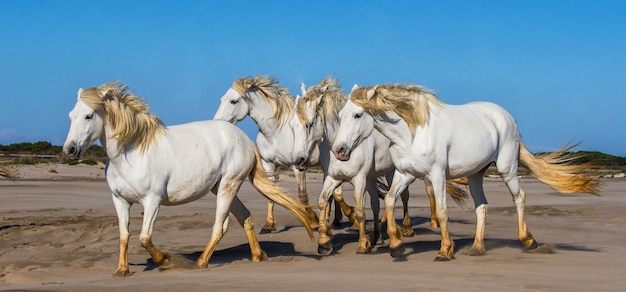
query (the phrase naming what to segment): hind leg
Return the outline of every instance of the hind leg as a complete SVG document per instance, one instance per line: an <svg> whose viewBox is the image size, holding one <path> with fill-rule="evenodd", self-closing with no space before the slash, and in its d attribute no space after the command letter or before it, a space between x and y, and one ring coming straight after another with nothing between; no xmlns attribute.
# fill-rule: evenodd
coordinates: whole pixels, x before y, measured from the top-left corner
<svg viewBox="0 0 626 292"><path fill-rule="evenodd" d="M317 228L318 223L319 219L317 215L313 210L309 204L308 194L306 187L306 172L298 170L298 168L294 165L292 167L296 180L298 191L298 196L301 203L306 206L307 218L312 228Z"/></svg>
<svg viewBox="0 0 626 292"><path fill-rule="evenodd" d="M243 227L246 234L251 251L251 261L256 262L267 259L267 255L261 248L258 240L255 233L250 212L243 204L238 197L235 196L232 201L230 211L235 217L241 226ZM227 226L224 226L224 235L226 232Z"/></svg>
<svg viewBox="0 0 626 292"><path fill-rule="evenodd" d="M511 152L511 155L514 155L515 159L501 159L504 155L499 156L497 167L503 179L513 198L513 201L515 205L518 217L518 238L524 247L528 250L534 249L537 247L537 243L532 234L528 231L525 218L525 199L526 195L519 183L517 172L518 162L517 158L518 152Z"/></svg>
<svg viewBox="0 0 626 292"><path fill-rule="evenodd" d="M488 204L483 189L483 178L487 168L485 168L480 172L468 177L468 181L471 195L474 201L476 216L476 227L475 238L472 247L465 253L468 255L477 256L481 256L486 254L484 243L484 237Z"/></svg>
<svg viewBox="0 0 626 292"><path fill-rule="evenodd" d="M215 250L217 245L228 229L228 214L229 210L242 181L236 182L225 182L223 178L217 191L215 221L212 230L211 237L204 250L193 266L197 268L207 268L210 259Z"/></svg>
<svg viewBox="0 0 626 292"><path fill-rule="evenodd" d="M267 211L267 215L265 223L261 229L260 234L264 234L269 233L276 231L276 221L274 215L274 202L268 199ZM276 166L273 164L262 160L262 165L268 177L271 181L275 183L278 179L278 175L276 172Z"/></svg>

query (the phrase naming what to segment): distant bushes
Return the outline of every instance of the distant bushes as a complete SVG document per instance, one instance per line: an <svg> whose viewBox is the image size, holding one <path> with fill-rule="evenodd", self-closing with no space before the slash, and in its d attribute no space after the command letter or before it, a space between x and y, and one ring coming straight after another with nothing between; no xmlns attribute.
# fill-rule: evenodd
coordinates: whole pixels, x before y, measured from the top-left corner
<svg viewBox="0 0 626 292"><path fill-rule="evenodd" d="M94 165L100 162L104 163L107 159L106 153L102 147L97 145L91 146L86 152L82 154L83 160L72 160L66 161L62 155L62 146L55 146L50 143L51 142L42 141L33 143L27 142L4 145L0 144L0 158L7 162L19 165L33 165L43 163L67 163L71 165L81 164Z"/></svg>

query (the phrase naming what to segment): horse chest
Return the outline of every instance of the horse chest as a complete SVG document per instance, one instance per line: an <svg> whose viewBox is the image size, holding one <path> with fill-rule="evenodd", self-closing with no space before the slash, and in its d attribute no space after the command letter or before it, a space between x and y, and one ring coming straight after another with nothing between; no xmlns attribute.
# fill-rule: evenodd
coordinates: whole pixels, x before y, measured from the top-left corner
<svg viewBox="0 0 626 292"><path fill-rule="evenodd" d="M428 153L424 151L412 152L408 152L398 146L392 145L389 150L393 163L397 169L403 172L407 172L419 177L428 172L433 164L433 160L432 156Z"/></svg>

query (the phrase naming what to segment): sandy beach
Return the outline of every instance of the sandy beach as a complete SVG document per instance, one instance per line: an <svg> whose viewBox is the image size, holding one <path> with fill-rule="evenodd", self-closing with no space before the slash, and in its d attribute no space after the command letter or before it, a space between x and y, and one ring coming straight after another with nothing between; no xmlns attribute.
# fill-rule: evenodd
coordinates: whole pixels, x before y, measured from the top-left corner
<svg viewBox="0 0 626 292"><path fill-rule="evenodd" d="M243 229L233 219L228 232L218 246L208 269L193 269L192 265L208 242L214 218L215 197L211 195L185 205L162 208L156 223L153 240L156 246L172 256L172 265L163 268L156 266L138 241L142 207L137 205L132 208L129 260L134 274L126 279L112 276L117 264L119 248L117 220L102 166L43 165L19 166L19 180L0 179L0 290L84 291L343 291L623 291L626 286L626 180L622 178L603 179L601 196L577 194L561 195L532 178L524 178L521 183L527 194L527 220L529 229L540 244L539 252L525 252L516 238L517 227L515 211L509 194L499 178L486 178L485 189L489 203L486 233L487 255L479 257L464 255L463 251L471 246L475 229L475 215L471 198L462 208L449 201L449 228L457 250L455 258L448 262L433 262L439 248L439 230L430 227L428 202L422 182L418 181L411 186L410 212L416 236L404 239L406 250L403 259L391 259L387 244L377 245L371 254L356 255L357 234L350 231L345 217L343 227L333 230L335 251L329 256L317 255L317 240L310 240L301 224L284 209L276 207L279 232L258 235L261 246L270 258L264 262L252 262ZM266 200L246 182L238 195L251 211L257 232L265 221ZM322 175L313 173L307 176L309 198L314 204L321 190ZM296 196L295 180L285 172L278 183ZM353 205L350 185L344 187L346 200ZM401 218L400 200L395 218ZM371 211L368 207L366 214L371 220Z"/></svg>

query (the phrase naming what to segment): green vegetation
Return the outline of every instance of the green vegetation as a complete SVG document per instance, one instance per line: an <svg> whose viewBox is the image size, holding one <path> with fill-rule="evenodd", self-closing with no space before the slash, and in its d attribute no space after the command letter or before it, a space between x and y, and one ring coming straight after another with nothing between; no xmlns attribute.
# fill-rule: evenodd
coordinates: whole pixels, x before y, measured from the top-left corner
<svg viewBox="0 0 626 292"><path fill-rule="evenodd" d="M83 159L79 161L66 161L62 155L62 146L55 146L50 143L51 142L42 141L33 143L28 142L16 143L8 145L4 145L0 144L0 161L9 162L14 164L31 165L42 163L66 163L73 165L81 163L90 165L94 165L100 162L104 163L107 159L105 151L101 146L95 145L91 146L82 156Z"/></svg>
<svg viewBox="0 0 626 292"><path fill-rule="evenodd" d="M0 144L0 160L6 161L9 160L16 164L32 164L54 162L64 162L73 165L81 163L91 165L97 164L99 162L105 162L107 158L104 150L101 146L95 145L91 146L86 153L83 153L82 160L76 161L65 161L61 154L62 150L62 146L57 146L45 141L41 141L33 143L26 142L4 145ZM580 151L575 153L584 155L579 162L587 162L591 161L598 167L614 169L626 169L626 157L616 156L600 152L588 151ZM313 168L314 172L317 169Z"/></svg>

